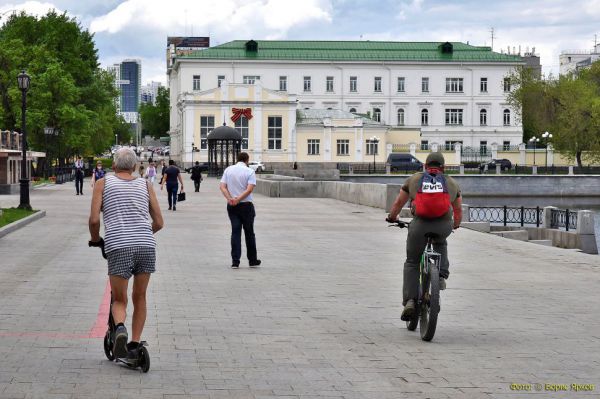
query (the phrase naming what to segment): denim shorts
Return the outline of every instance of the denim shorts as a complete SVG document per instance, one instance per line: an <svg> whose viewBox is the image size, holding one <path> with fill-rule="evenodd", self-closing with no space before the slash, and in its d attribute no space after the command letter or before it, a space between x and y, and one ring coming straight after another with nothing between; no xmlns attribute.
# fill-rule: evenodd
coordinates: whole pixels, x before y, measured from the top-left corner
<svg viewBox="0 0 600 399"><path fill-rule="evenodd" d="M122 277L128 279L133 275L141 273L155 273L156 255L155 248L149 247L141 247L137 246L135 247L123 248L117 249L107 253L108 267L108 274Z"/></svg>

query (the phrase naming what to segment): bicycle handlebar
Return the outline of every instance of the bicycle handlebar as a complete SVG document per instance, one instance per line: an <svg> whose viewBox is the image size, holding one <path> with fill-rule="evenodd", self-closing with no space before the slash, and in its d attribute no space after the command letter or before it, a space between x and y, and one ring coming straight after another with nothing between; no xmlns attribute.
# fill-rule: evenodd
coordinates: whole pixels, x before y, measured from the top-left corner
<svg viewBox="0 0 600 399"><path fill-rule="evenodd" d="M388 218L386 218L386 221L391 224L387 227L392 227L407 228L409 227L411 222L409 222L398 220L391 220Z"/></svg>

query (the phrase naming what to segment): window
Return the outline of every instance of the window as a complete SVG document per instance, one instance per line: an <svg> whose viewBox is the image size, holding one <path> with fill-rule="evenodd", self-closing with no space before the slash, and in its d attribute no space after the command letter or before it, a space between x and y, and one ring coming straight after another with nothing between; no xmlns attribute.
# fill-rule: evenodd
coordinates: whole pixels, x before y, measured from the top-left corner
<svg viewBox="0 0 600 399"><path fill-rule="evenodd" d="M461 109L446 109L445 112L445 124L448 125L462 125L463 123L463 110Z"/></svg>
<svg viewBox="0 0 600 399"><path fill-rule="evenodd" d="M366 144L366 154L369 155L378 155L378 146L379 140L375 141L372 141L367 139Z"/></svg>
<svg viewBox="0 0 600 399"><path fill-rule="evenodd" d="M303 80L304 82L304 92L310 92L311 90L311 77L309 76L304 76Z"/></svg>
<svg viewBox="0 0 600 399"><path fill-rule="evenodd" d="M510 126L511 122L510 111L509 109L505 109L503 112L503 118L504 126Z"/></svg>
<svg viewBox="0 0 600 399"><path fill-rule="evenodd" d="M280 76L279 79L279 90L282 91L287 91L287 76Z"/></svg>
<svg viewBox="0 0 600 399"><path fill-rule="evenodd" d="M482 155L486 155L488 151L487 146L487 141L480 141L480 154Z"/></svg>
<svg viewBox="0 0 600 399"><path fill-rule="evenodd" d="M374 80L374 91L377 92L381 92L382 90L382 78L380 77L375 77Z"/></svg>
<svg viewBox="0 0 600 399"><path fill-rule="evenodd" d="M320 139L308 139L308 155L319 155L320 151Z"/></svg>
<svg viewBox="0 0 600 399"><path fill-rule="evenodd" d="M428 114L428 109L425 109L421 110L421 125L423 126L427 126L429 117L428 119L429 112Z"/></svg>
<svg viewBox="0 0 600 399"><path fill-rule="evenodd" d="M248 149L248 135L249 131L248 120L245 116L242 115L235 123L235 127L240 133L242 137L241 148L244 149Z"/></svg>
<svg viewBox="0 0 600 399"><path fill-rule="evenodd" d="M377 122L381 122L381 109L377 108L374 108L373 111L373 117L372 119Z"/></svg>
<svg viewBox="0 0 600 399"><path fill-rule="evenodd" d="M405 123L405 113L403 108L401 108L397 110L397 125L399 126L403 126Z"/></svg>
<svg viewBox="0 0 600 399"><path fill-rule="evenodd" d="M355 76L351 76L350 79L350 92L357 92L357 77Z"/></svg>
<svg viewBox="0 0 600 399"><path fill-rule="evenodd" d="M503 151L510 151L510 141L503 141Z"/></svg>
<svg viewBox="0 0 600 399"><path fill-rule="evenodd" d="M326 92L333 92L334 90L334 77L330 76L329 76L327 77L326 78Z"/></svg>
<svg viewBox="0 0 600 399"><path fill-rule="evenodd" d="M200 75L193 75L193 90L196 91L200 90Z"/></svg>
<svg viewBox="0 0 600 399"><path fill-rule="evenodd" d="M511 88L511 83L509 78L504 78L503 84L504 90L504 92L510 92Z"/></svg>
<svg viewBox="0 0 600 399"><path fill-rule="evenodd" d="M463 91L463 78L446 78L446 92L449 93L462 93Z"/></svg>
<svg viewBox="0 0 600 399"><path fill-rule="evenodd" d="M429 91L429 78L427 77L423 77L422 80L422 92L424 93L428 93Z"/></svg>
<svg viewBox="0 0 600 399"><path fill-rule="evenodd" d="M207 149L207 137L210 132L214 129L215 117L213 116L201 116L200 127L200 138L201 144L200 149Z"/></svg>
<svg viewBox="0 0 600 399"><path fill-rule="evenodd" d="M487 85L488 81L486 77L482 77L481 79L480 77L480 92L485 93L487 93Z"/></svg>
<svg viewBox="0 0 600 399"><path fill-rule="evenodd" d="M349 109L350 114L351 113L355 113L357 112L356 108L353 107Z"/></svg>
<svg viewBox="0 0 600 399"><path fill-rule="evenodd" d="M481 109L480 112L480 126L487 126L487 110L485 109Z"/></svg>
<svg viewBox="0 0 600 399"><path fill-rule="evenodd" d="M260 76L254 75L244 75L243 78L243 84L256 84L254 83L258 80L260 80Z"/></svg>
<svg viewBox="0 0 600 399"><path fill-rule="evenodd" d="M452 140L448 140L450 141L445 141L445 145L444 146L446 151L451 151L455 150L455 145L458 144L462 145L462 141Z"/></svg>
<svg viewBox="0 0 600 399"><path fill-rule="evenodd" d="M398 77L397 80L397 91L400 92L405 92L405 78L403 77Z"/></svg>
<svg viewBox="0 0 600 399"><path fill-rule="evenodd" d="M349 155L349 140L345 139L347 140L337 140L337 154L338 156L342 156Z"/></svg>
<svg viewBox="0 0 600 399"><path fill-rule="evenodd" d="M278 150L282 149L282 117L278 116L268 116L268 150Z"/></svg>
<svg viewBox="0 0 600 399"><path fill-rule="evenodd" d="M429 144L428 140L421 140L421 142L420 146L421 150L428 151L429 149Z"/></svg>
<svg viewBox="0 0 600 399"><path fill-rule="evenodd" d="M225 76L223 75L219 75L218 78L218 87L221 87L223 81L225 81Z"/></svg>

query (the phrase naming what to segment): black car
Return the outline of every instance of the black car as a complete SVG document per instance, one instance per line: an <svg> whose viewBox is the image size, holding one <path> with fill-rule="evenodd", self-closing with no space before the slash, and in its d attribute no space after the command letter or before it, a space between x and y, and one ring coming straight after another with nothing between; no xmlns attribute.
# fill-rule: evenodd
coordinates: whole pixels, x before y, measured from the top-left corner
<svg viewBox="0 0 600 399"><path fill-rule="evenodd" d="M393 153L388 156L387 163L389 165L392 172L399 171L423 171L423 163L411 154L403 153Z"/></svg>
<svg viewBox="0 0 600 399"><path fill-rule="evenodd" d="M490 162L486 163L481 163L479 167L480 171L484 171L485 169L486 164L489 171L495 171L497 163L501 165L500 166L501 171L505 171L513 169L512 168L512 164L510 160L506 159L492 159Z"/></svg>

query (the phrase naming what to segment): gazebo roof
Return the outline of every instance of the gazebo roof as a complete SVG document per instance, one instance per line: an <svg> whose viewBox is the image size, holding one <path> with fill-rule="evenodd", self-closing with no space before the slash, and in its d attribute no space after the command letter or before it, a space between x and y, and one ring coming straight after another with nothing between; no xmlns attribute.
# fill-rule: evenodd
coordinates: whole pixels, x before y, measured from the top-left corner
<svg viewBox="0 0 600 399"><path fill-rule="evenodd" d="M212 132L208 134L207 138L209 141L214 140L242 140L241 133L234 128L228 126L224 123L222 126L215 128Z"/></svg>

